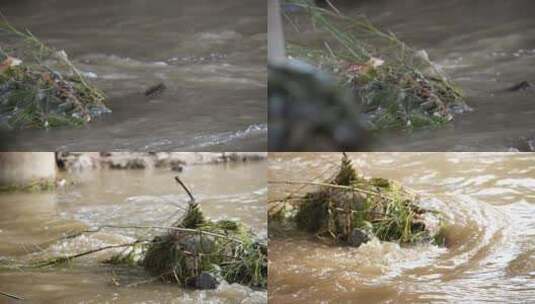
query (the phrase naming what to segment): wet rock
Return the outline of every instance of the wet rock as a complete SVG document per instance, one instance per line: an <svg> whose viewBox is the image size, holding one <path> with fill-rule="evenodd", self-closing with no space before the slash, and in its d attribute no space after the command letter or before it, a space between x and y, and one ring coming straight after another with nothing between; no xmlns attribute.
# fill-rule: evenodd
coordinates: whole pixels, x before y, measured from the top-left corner
<svg viewBox="0 0 535 304"><path fill-rule="evenodd" d="M512 92L522 91L530 89L533 89L533 85L529 82L527 81L523 81L511 87L506 89L505 91Z"/></svg>
<svg viewBox="0 0 535 304"><path fill-rule="evenodd" d="M94 154L90 152L77 153L73 152L66 152L58 154L58 159L64 162L67 170L72 166L76 164L75 160L82 157L86 154L90 154L93 159L95 164L115 169L140 169L161 168L170 169L177 172L181 172L186 166L236 162L258 161L266 159L268 153L264 152L222 152L218 153L206 152L157 152L153 153L147 152L116 152L98 153Z"/></svg>
<svg viewBox="0 0 535 304"><path fill-rule="evenodd" d="M197 276L197 277L190 279L187 283L187 285L193 288L202 289L215 289L219 286L220 282L217 277L213 274L208 272L202 272L202 273Z"/></svg>
<svg viewBox="0 0 535 304"><path fill-rule="evenodd" d="M56 152L56 162L59 168L72 172L77 172L89 169L97 168L99 165L98 160L99 156L99 152Z"/></svg>
<svg viewBox="0 0 535 304"><path fill-rule="evenodd" d="M517 140L513 142L512 147L510 147L510 150L516 152L535 152L535 136L524 136L517 139Z"/></svg>
<svg viewBox="0 0 535 304"><path fill-rule="evenodd" d="M164 83L159 83L150 87L146 90L144 91L144 95L148 97L155 97L161 95L166 89L167 88Z"/></svg>
<svg viewBox="0 0 535 304"><path fill-rule="evenodd" d="M147 161L145 159L141 158L135 158L133 159L116 159L112 161L109 162L109 168L114 169L145 169L148 165Z"/></svg>
<svg viewBox="0 0 535 304"><path fill-rule="evenodd" d="M177 172L183 172L184 167L183 166L182 164L171 164L171 170Z"/></svg>
<svg viewBox="0 0 535 304"><path fill-rule="evenodd" d="M359 247L363 244L367 242L371 239L368 233L363 230L356 228L352 230L351 235L349 240L349 244L354 247Z"/></svg>

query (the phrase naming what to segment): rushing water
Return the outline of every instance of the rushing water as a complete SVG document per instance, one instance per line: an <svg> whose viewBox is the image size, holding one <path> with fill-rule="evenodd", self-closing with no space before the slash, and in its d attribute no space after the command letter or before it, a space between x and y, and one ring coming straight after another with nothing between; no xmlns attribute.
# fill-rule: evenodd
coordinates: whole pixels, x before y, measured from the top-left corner
<svg viewBox="0 0 535 304"><path fill-rule="evenodd" d="M109 229L57 243L52 241L64 233L82 230L103 224L118 225L168 225L177 219L177 206L184 207L189 198L173 180L174 173L168 170L137 170L117 171L101 169L62 176L74 184L64 189L49 193L24 193L0 194L0 239L0 260L3 264L14 265L36 258L64 254L72 254L108 245L129 242L146 231ZM266 303L266 291L258 291L236 284L223 284L215 291L197 291L180 289L175 285L155 282L130 286L150 279L142 269L106 265L99 262L107 256L99 254L80 259L65 268L25 270L0 270L0 290L24 297L28 303ZM240 220L261 236L266 236L265 202L267 193L266 182L266 162L259 162L240 165L209 165L188 167L180 175L190 188L205 214L214 219L226 218ZM0 303L5 303L5 298L1 297ZM114 286L117 281L121 286Z"/></svg>
<svg viewBox="0 0 535 304"><path fill-rule="evenodd" d="M370 148L377 151L506 151L520 137L534 136L535 132L535 89L516 92L502 92L507 89L523 81L535 82L535 17L535 2L528 0L503 1L499 0L449 0L445 1L411 0L372 0L365 1L331 0L345 15L354 16L364 14L382 28L393 31L401 40L418 50L426 50L430 58L456 83L465 91L467 104L475 110L460 116L452 123L440 128L421 130L410 132L394 132L382 134L375 139L376 145ZM323 37L317 35L309 38L314 45ZM288 25L289 33L292 27Z"/></svg>
<svg viewBox="0 0 535 304"><path fill-rule="evenodd" d="M66 50L75 64L83 71L94 77L93 82L109 96L108 104L113 113L83 128L44 130L29 130L12 134L9 139L9 149L81 150L222 150L230 146L235 150L266 150L266 4L259 0L244 2L229 0L218 1L152 0L85 1L81 0L34 1L28 0L1 0L0 10L15 26L28 29L45 42L57 48ZM144 90L160 82L166 83L167 89L158 97L148 98L143 95Z"/></svg>
<svg viewBox="0 0 535 304"><path fill-rule="evenodd" d="M437 207L444 212L450 224L447 229L448 248L429 245L401 248L397 244L373 241L358 248L324 246L306 237L296 237L272 239L269 244L269 298L272 303L529 303L535 302L535 194L535 154L491 153L357 153L349 154L360 173L369 176L378 176L394 179L419 192L436 198ZM270 155L268 179L276 181L300 181L321 180L336 171L341 153L274 154ZM294 188L272 184L269 189L269 199L279 198Z"/></svg>

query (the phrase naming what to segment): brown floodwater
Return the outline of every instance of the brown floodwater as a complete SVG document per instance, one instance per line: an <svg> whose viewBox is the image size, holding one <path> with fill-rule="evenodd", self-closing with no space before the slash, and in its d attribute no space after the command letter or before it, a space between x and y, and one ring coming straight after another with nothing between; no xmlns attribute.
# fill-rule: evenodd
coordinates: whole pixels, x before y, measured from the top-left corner
<svg viewBox="0 0 535 304"><path fill-rule="evenodd" d="M174 285L157 282L135 285L151 278L142 269L116 266L100 263L111 253L97 254L82 258L67 266L48 269L12 268L32 260L61 255L68 255L108 245L127 243L144 234L145 230L106 229L99 232L59 242L52 241L66 233L93 228L104 224L111 225L166 226L176 220L178 207L186 207L188 198L174 181L175 172L161 169L119 171L99 169L61 175L74 184L53 192L0 194L0 291L11 293L25 298L24 303L267 303L267 292L248 288L243 285L222 283L218 289L209 291L185 290ZM205 214L212 219L239 219L261 237L266 237L267 232L266 215L266 161L243 164L187 166L180 176L191 189ZM0 303L6 303L6 298L0 296ZM161 231L148 231L149 234L161 233ZM121 286L115 286L116 280Z"/></svg>
<svg viewBox="0 0 535 304"><path fill-rule="evenodd" d="M113 112L84 127L47 130L28 130L11 133L5 140L8 150L50 150L91 151L108 150L163 151L176 150L187 151L230 150L237 151L265 151L267 133L266 116L266 9L264 1L257 0L242 2L231 0L212 1L208 0L189 1L183 0L121 0L107 1L61 0L49 1L27 0L1 0L0 10L14 26L21 28L27 28L44 42L58 49L64 49L80 70L90 76L95 84L109 96L108 106ZM167 88L160 96L149 98L143 96L144 90L160 82L164 82Z"/></svg>
<svg viewBox="0 0 535 304"><path fill-rule="evenodd" d="M442 248L432 245L420 245L402 248L395 243L372 241L358 248L325 246L305 236L269 239L269 303L535 303L535 154L487 153L350 153L350 157L361 174L394 179L432 199L432 206L445 214L449 225L446 229L448 248ZM321 174L325 177L336 172L341 157L341 153L272 153L269 160L268 181L322 181ZM269 200L279 198L296 188L286 185L270 184L268 194Z"/></svg>
<svg viewBox="0 0 535 304"><path fill-rule="evenodd" d="M535 89L507 93L502 91L524 81L535 83L535 2L530 0L503 1L499 0L451 0L443 1L413 0L331 0L345 15L352 16L365 15L381 28L392 31L402 40L417 50L425 50L433 62L465 91L467 104L475 110L458 116L456 120L444 127L418 130L411 132L388 132L374 136L375 145L369 148L374 151L507 151L519 137L526 137L535 135ZM294 35L293 27L287 24L288 39L299 43L322 44L323 34L302 33Z"/></svg>

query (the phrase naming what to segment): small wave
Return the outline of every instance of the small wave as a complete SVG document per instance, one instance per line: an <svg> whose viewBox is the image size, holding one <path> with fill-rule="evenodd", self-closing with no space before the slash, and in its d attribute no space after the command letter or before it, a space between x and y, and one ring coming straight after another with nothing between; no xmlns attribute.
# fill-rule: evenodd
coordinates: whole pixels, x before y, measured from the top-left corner
<svg viewBox="0 0 535 304"><path fill-rule="evenodd" d="M195 137L193 141L196 142L189 148L195 149L218 145L225 144L233 141L267 134L267 124L254 124L249 126L243 130L239 130L235 132L227 132L216 134L199 136Z"/></svg>

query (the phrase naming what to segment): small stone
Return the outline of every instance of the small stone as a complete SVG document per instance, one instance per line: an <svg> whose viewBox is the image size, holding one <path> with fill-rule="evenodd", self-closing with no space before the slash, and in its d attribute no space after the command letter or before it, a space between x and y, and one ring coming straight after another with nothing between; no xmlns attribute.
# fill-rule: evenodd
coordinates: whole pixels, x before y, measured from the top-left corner
<svg viewBox="0 0 535 304"><path fill-rule="evenodd" d="M350 245L355 247L359 247L363 244L371 240L368 234L364 231L360 229L356 228L352 230L351 236L349 242Z"/></svg>
<svg viewBox="0 0 535 304"><path fill-rule="evenodd" d="M208 272L202 272L201 274L196 277L189 280L188 285L195 288L200 289L216 289L220 283L216 277L216 276Z"/></svg>
<svg viewBox="0 0 535 304"><path fill-rule="evenodd" d="M533 85L527 81L523 81L505 90L508 91L513 92L526 90L534 87L533 86Z"/></svg>
<svg viewBox="0 0 535 304"><path fill-rule="evenodd" d="M184 169L182 165L180 164L172 164L171 166L171 170L177 172L183 172L183 168Z"/></svg>

